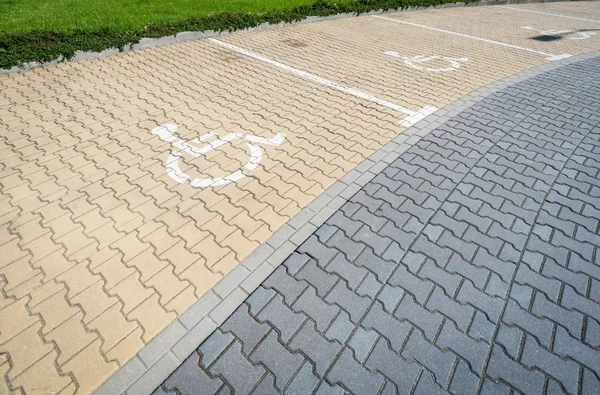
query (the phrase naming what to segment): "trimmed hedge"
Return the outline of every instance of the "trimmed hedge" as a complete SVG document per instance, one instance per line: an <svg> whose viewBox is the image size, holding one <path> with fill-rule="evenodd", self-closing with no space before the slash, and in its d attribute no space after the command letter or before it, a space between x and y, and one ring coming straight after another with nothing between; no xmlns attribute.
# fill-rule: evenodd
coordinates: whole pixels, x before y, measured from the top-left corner
<svg viewBox="0 0 600 395"><path fill-rule="evenodd" d="M295 7L288 10L259 13L238 13L232 12L210 15L177 22L155 25L150 25L136 31L114 28L104 28L96 31L76 30L72 32L57 32L41 30L23 33L5 33L0 36L0 69L8 69L14 66L22 66L29 62L49 62L55 60L68 60L73 58L77 50L98 52L113 47L123 49L137 43L144 37L155 38L173 35L185 31L233 31L257 26L263 23L295 22L310 16L328 16L343 13L359 14L376 10L391 10L416 6L430 6L453 2L457 0L354 0L343 3L336 3L329 0L317 0L312 4ZM473 2L478 0L462 0L466 2Z"/></svg>

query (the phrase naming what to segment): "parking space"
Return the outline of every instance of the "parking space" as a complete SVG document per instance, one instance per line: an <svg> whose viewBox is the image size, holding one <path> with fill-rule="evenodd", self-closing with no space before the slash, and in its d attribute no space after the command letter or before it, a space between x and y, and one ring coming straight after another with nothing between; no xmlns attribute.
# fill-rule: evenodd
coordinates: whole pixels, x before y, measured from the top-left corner
<svg viewBox="0 0 600 395"><path fill-rule="evenodd" d="M597 48L600 44L600 36L596 35L597 24L593 22L563 18L546 14L528 13L504 7L492 6L481 10L477 7L456 8L448 10L428 10L418 13L402 13L386 15L389 19L397 19L398 23L413 24L409 26L421 25L422 29L436 29L441 34L457 33L470 36L474 39L491 40L501 43L518 46L525 51L548 58L565 54L575 55L588 52ZM597 4L589 3L592 9L597 8ZM544 5L537 5L538 9L543 9Z"/></svg>
<svg viewBox="0 0 600 395"><path fill-rule="evenodd" d="M493 81L548 62L552 56L600 51L600 33L577 41L569 35L557 39L535 40L539 28L593 32L594 23L496 7L462 7L391 14L332 20L229 35L218 39L183 42L0 76L0 220L7 231L0 238L0 371L5 373L0 390L21 388L27 393L47 392L87 394L108 378L297 213L375 151L428 114ZM571 15L599 15L598 2L575 3ZM564 4L516 6L526 9L566 13Z"/></svg>
<svg viewBox="0 0 600 395"><path fill-rule="evenodd" d="M362 17L309 24L227 37L220 40L297 68L393 102L415 109L431 106L441 108L476 88L516 72L547 62L543 56L479 41L370 17Z"/></svg>

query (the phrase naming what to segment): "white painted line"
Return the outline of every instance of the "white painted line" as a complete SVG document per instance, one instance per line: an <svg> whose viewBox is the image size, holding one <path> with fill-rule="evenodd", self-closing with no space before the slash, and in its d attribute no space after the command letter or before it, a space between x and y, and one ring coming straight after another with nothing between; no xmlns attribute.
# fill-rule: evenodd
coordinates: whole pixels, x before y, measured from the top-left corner
<svg viewBox="0 0 600 395"><path fill-rule="evenodd" d="M399 121L400 125L407 127L411 126L437 110L437 108L432 106L426 106L419 110L415 111L409 109L360 91L329 80L284 64L255 53L233 45L228 43L223 42L213 38L209 38L209 41L237 52L280 68L297 75L312 81L360 98L366 100L370 101L407 115L403 120Z"/></svg>
<svg viewBox="0 0 600 395"><path fill-rule="evenodd" d="M576 20L596 23L600 23L600 20L589 19L570 16L552 13L538 11L522 9L515 7L496 5L496 7L497 7L514 10L519 11L539 14L552 16L559 17Z"/></svg>
<svg viewBox="0 0 600 395"><path fill-rule="evenodd" d="M455 35L472 39L488 43L525 51L545 56L547 60L552 61L561 59L566 58L573 55L567 54L559 54L561 55L552 54L528 48L496 41L488 39L477 37L455 32L409 22L376 15L370 15L373 17L386 20L431 30L444 33Z"/></svg>

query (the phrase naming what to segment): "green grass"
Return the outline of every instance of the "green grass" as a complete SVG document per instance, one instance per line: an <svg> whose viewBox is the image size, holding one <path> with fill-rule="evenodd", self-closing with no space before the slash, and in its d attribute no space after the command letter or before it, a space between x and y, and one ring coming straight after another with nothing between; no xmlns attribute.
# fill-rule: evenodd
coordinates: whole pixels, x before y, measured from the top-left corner
<svg viewBox="0 0 600 395"><path fill-rule="evenodd" d="M71 59L77 50L98 52L111 47L122 49L138 42L141 38L169 36L184 31L232 31L257 26L263 23L294 22L309 16L327 16L342 13L353 13L358 14L374 10L386 10L418 6L429 6L452 2L457 0L221 0L56 0L44 3L37 0L0 0L0 69L7 69L13 66L21 66L29 62L45 62ZM469 2L478 0L462 0Z"/></svg>
<svg viewBox="0 0 600 395"><path fill-rule="evenodd" d="M71 32L77 29L88 30L96 30L107 27L121 29L138 30L150 25L159 25L226 12L249 13L261 13L272 11L288 10L298 6L311 4L315 0L40 0L0 0L0 32L9 33L18 33L42 30L61 32ZM349 0L337 0L342 3Z"/></svg>

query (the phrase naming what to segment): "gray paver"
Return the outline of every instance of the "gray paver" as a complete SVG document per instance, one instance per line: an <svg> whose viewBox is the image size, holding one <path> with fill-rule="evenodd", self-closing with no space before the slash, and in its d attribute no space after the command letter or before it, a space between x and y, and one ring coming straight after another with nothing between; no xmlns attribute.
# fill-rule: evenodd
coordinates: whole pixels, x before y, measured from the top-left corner
<svg viewBox="0 0 600 395"><path fill-rule="evenodd" d="M276 294L275 290L270 289L266 289L260 286L246 299L245 303L249 306L249 310L252 315L258 314L264 307Z"/></svg>
<svg viewBox="0 0 600 395"><path fill-rule="evenodd" d="M363 325L367 328L371 328L375 330L383 336L389 341L392 349L399 351L405 342L410 332L412 325L408 321L400 320L384 311L379 303L375 303L370 309L363 321Z"/></svg>
<svg viewBox="0 0 600 395"><path fill-rule="evenodd" d="M334 286L339 281L339 277L333 274L328 273L316 264L314 260L310 260L297 274L295 277L298 280L304 280L315 288L317 293L321 297L323 297L329 293Z"/></svg>
<svg viewBox="0 0 600 395"><path fill-rule="evenodd" d="M339 281L325 299L326 302L331 303L335 303L350 314L350 317L353 322L357 323L363 315L370 304L370 300L367 298L354 293L348 289L344 282Z"/></svg>
<svg viewBox="0 0 600 395"><path fill-rule="evenodd" d="M324 335L329 340L337 340L341 343L344 343L354 328L354 324L352 324L347 313L343 311L341 311L332 323Z"/></svg>
<svg viewBox="0 0 600 395"><path fill-rule="evenodd" d="M263 322L267 321L280 332L281 341L287 342L301 326L305 320L305 316L301 314L297 314L284 304L281 296L277 295L266 306L257 317L260 322Z"/></svg>
<svg viewBox="0 0 600 395"><path fill-rule="evenodd" d="M466 363L462 361L459 361L453 375L449 388L449 392L453 394L462 395L466 395L473 394L477 393L477 390L479 378L474 374L470 370Z"/></svg>
<svg viewBox="0 0 600 395"><path fill-rule="evenodd" d="M448 383L453 366L456 360L454 354L448 351L443 351L430 343L422 337L419 331L414 330L411 334L401 354L405 359L416 361L427 368L434 376L435 382L442 387L445 387Z"/></svg>
<svg viewBox="0 0 600 395"><path fill-rule="evenodd" d="M193 395L198 388L202 388L207 390L207 392L216 392L223 384L221 380L217 378L211 378L205 371L198 369L199 363L199 355L196 353L192 353L184 362L177 370L177 371L166 380L163 387L167 390L177 387L178 391L183 395Z"/></svg>
<svg viewBox="0 0 600 395"><path fill-rule="evenodd" d="M354 358L361 363L365 363L364 362L378 337L377 333L373 331L366 330L360 327L358 327L348 342L348 346L353 349L354 353Z"/></svg>
<svg viewBox="0 0 600 395"><path fill-rule="evenodd" d="M274 384L274 377L270 374L266 374L253 391L252 394L261 395L267 395L274 394L272 395L280 394Z"/></svg>
<svg viewBox="0 0 600 395"><path fill-rule="evenodd" d="M385 309L389 312L393 312L398 304L398 303L404 294L404 292L401 288L392 286L387 283L378 295L377 299L381 301Z"/></svg>
<svg viewBox="0 0 600 395"><path fill-rule="evenodd" d="M339 308L328 304L318 297L315 291L312 287L309 287L294 304L292 308L296 311L301 311L308 315L312 319L316 322L317 329L322 333L330 324L339 311Z"/></svg>
<svg viewBox="0 0 600 395"><path fill-rule="evenodd" d="M290 379L300 367L304 360L300 353L293 354L286 350L278 341L276 333L272 331L261 343L252 354L250 358L254 363L263 363L275 377L275 385L281 390L284 388Z"/></svg>
<svg viewBox="0 0 600 395"><path fill-rule="evenodd" d="M289 256L163 385L162 389L186 393L193 383L205 383L206 394L235 389L237 393L354 393L479 394L540 393L598 393L600 386L600 260L598 250L600 147L599 115L600 69L596 58L577 62L517 82L489 95L480 92L472 107L459 110L450 105L442 122L425 121L416 125L431 127L411 130L396 140L404 145L395 158L372 166L374 178L362 188L345 189L336 205L349 198L316 232L294 250L287 244L275 254ZM364 177L357 172L345 180ZM212 314L224 319L226 312ZM182 324L189 326L184 314Z"/></svg>
<svg viewBox="0 0 600 395"><path fill-rule="evenodd" d="M362 394L372 394L377 393L383 387L384 381L383 377L379 375L371 373L357 362L353 359L351 351L346 347L327 376L330 382L342 384L346 388L353 393Z"/></svg>
<svg viewBox="0 0 600 395"><path fill-rule="evenodd" d="M340 345L334 342L330 342L318 333L311 322L306 322L290 343L290 349L295 351L302 350L310 359L314 365L316 373L323 376L330 366L340 349Z"/></svg>
<svg viewBox="0 0 600 395"><path fill-rule="evenodd" d="M264 368L260 365L256 366L249 362L242 352L241 345L238 341L234 341L232 344L211 367L208 371L214 376L221 375L231 386L236 394L249 394L253 389L261 380L265 372Z"/></svg>
<svg viewBox="0 0 600 395"><path fill-rule="evenodd" d="M200 360L201 364L205 367L210 366L225 349L230 345L234 338L231 334L227 333L224 334L220 331L215 331L209 338L205 340L201 346L198 349L202 356Z"/></svg>
<svg viewBox="0 0 600 395"><path fill-rule="evenodd" d="M292 381L289 385L284 392L285 395L301 395L312 392L316 388L319 383L319 379L313 374L311 365L309 362L305 362L299 371L295 376Z"/></svg>
<svg viewBox="0 0 600 395"><path fill-rule="evenodd" d="M247 307L243 305L232 314L232 315L221 327L222 332L231 332L236 338L240 340L242 344L242 348L245 353L249 354L271 329L269 325L258 322L248 313Z"/></svg>
<svg viewBox="0 0 600 395"><path fill-rule="evenodd" d="M371 370L375 370L380 372L393 382L399 394L408 394L415 383L422 370L417 364L406 361L388 347L387 342L381 337L377 342L373 351L364 365Z"/></svg>

